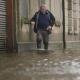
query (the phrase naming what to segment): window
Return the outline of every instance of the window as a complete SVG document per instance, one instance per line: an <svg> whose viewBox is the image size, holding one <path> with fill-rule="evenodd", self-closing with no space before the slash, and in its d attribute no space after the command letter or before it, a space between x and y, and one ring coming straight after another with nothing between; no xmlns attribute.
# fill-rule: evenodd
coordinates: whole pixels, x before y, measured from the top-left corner
<svg viewBox="0 0 80 80"><path fill-rule="evenodd" d="M72 0L68 0L68 10L72 10Z"/></svg>

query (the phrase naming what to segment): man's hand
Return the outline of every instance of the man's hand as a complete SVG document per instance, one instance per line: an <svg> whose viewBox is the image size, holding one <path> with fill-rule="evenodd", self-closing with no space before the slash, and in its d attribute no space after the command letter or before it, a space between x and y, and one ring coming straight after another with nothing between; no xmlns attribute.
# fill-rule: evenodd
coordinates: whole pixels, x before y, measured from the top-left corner
<svg viewBox="0 0 80 80"><path fill-rule="evenodd" d="M51 34L52 32L52 27L50 25L47 29L48 34Z"/></svg>
<svg viewBox="0 0 80 80"><path fill-rule="evenodd" d="M35 22L33 21L32 20L31 25L35 25Z"/></svg>
<svg viewBox="0 0 80 80"><path fill-rule="evenodd" d="M47 30L51 30L52 28L50 25L47 29Z"/></svg>

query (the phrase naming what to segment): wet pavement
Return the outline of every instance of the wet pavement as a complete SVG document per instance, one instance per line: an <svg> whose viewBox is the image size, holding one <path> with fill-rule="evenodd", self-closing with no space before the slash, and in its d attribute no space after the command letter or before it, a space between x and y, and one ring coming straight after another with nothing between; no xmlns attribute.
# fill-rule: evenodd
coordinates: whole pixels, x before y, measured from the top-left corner
<svg viewBox="0 0 80 80"><path fill-rule="evenodd" d="M0 80L80 80L80 52L76 50L68 50L64 51L62 50L59 50L55 51L50 51L46 53L47 52L42 51L36 52L38 51L32 51L24 53L6 53L0 54Z"/></svg>

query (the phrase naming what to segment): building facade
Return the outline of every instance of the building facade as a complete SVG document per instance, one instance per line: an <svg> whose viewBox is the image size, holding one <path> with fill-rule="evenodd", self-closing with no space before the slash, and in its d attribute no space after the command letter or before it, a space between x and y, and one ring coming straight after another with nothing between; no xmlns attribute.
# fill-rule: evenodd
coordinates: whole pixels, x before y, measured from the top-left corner
<svg viewBox="0 0 80 80"><path fill-rule="evenodd" d="M80 43L80 0L65 0L65 31L66 35L65 33L66 39L66 44L67 48L70 48L77 49L75 48L80 49L80 45L79 47Z"/></svg>
<svg viewBox="0 0 80 80"><path fill-rule="evenodd" d="M34 0L24 0L27 1L27 7L26 7L27 9L26 9L27 11L26 11L26 15L28 20L30 20L32 16L34 15L34 14L39 8L40 5L44 3L47 5L48 8L54 15L55 16L56 22L58 26L55 26L53 27L53 32L52 35L50 36L50 44L54 45L54 46L51 46L51 48L53 49L53 48L59 48L59 49L62 48L63 45L63 32L64 32L64 30L63 30L63 10L62 10L62 0L36 0L34 1ZM64 3L65 4L64 10L65 9L65 39L66 41L65 42L66 42L66 48L75 48L76 47L76 48L80 48L79 45L80 45L80 37L79 37L80 36L79 32L80 33L80 14L79 13L80 13L79 7L80 8L80 0L65 0ZM31 28L29 28L29 30L28 30L30 33L28 34L30 38L30 36L33 36L33 38L32 39L33 39L33 43L35 39L35 34L32 31L31 32L29 30L31 29L32 30L32 27ZM26 42L26 43L29 43L30 40L28 41L26 40L22 42ZM21 8L19 9L20 11L23 12L21 11ZM60 26L60 28L57 27ZM31 35L30 33L32 33ZM21 16L21 15L18 15ZM31 43L32 43L32 40ZM26 3L26 2L25 3ZM19 5L20 6L20 5ZM25 11L24 11L25 12ZM30 35L29 34L30 34ZM19 39L20 40L20 39Z"/></svg>
<svg viewBox="0 0 80 80"><path fill-rule="evenodd" d="M14 51L21 50L22 47L23 52L26 48L29 49L35 48L35 36L36 36L33 31L33 27L29 24L29 22L31 18L34 14L39 8L41 4L45 3L50 11L54 14L56 21L56 25L54 25L52 33L50 36L50 49L56 48L61 49L63 48L63 15L62 4L62 0L0 0L0 23L1 21L0 28L0 33L1 31L0 37L0 41L1 47L0 45L0 50L4 50L4 49L8 51ZM73 43L77 42L78 44L78 49L79 47L80 39L79 35L80 37L80 8L79 10L80 6L80 0L65 0L65 8L64 6L65 10L65 40L67 41L65 41L67 45L66 46L70 48L71 48L75 47L75 43L73 46ZM2 36L5 34L7 36ZM24 45L27 47L23 47ZM70 46L72 47L69 47Z"/></svg>
<svg viewBox="0 0 80 80"><path fill-rule="evenodd" d="M65 16L66 20L66 25L65 23L66 27L66 32L68 32L70 34L79 34L80 30L80 0L66 0L65 3L66 4L65 7L65 14L66 12Z"/></svg>

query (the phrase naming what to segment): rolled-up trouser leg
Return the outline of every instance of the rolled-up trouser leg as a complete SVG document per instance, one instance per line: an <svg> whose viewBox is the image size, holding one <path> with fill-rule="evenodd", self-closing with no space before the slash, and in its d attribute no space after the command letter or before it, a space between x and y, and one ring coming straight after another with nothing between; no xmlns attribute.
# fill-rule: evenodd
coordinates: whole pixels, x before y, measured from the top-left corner
<svg viewBox="0 0 80 80"><path fill-rule="evenodd" d="M48 45L49 39L49 35L47 31L43 31L42 34L43 39L44 49L48 49Z"/></svg>
<svg viewBox="0 0 80 80"><path fill-rule="evenodd" d="M37 43L37 48L41 48L42 36L40 30L37 34L37 41L36 39Z"/></svg>

